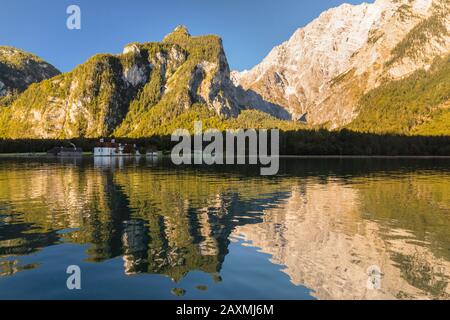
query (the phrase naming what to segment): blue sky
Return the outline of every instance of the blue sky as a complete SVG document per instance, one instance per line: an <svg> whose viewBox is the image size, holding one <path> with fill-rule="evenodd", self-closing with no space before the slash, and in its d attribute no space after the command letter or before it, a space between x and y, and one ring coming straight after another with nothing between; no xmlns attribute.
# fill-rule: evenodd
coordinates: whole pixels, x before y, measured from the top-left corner
<svg viewBox="0 0 450 320"><path fill-rule="evenodd" d="M131 42L159 41L179 24L185 24L192 35L217 34L223 38L225 49L231 68L239 70L250 68L261 61L273 47L288 39L297 28L305 25L327 9L345 3L362 3L362 0L186 0L125 0L0 0L0 45L11 45L36 54L53 64L62 71L69 71L96 53L120 53L124 45ZM80 6L82 15L82 30L67 30L66 25L67 16L66 9L71 3Z"/></svg>

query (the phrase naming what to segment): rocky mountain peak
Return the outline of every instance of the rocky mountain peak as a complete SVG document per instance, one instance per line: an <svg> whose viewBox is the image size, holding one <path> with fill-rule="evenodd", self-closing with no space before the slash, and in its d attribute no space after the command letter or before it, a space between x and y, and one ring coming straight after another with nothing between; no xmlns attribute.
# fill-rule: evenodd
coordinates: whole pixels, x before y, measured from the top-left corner
<svg viewBox="0 0 450 320"><path fill-rule="evenodd" d="M191 34L189 32L187 27L183 25L178 25L173 31L167 35L166 36L163 41L169 41L172 39L186 38L190 38L191 36Z"/></svg>
<svg viewBox="0 0 450 320"><path fill-rule="evenodd" d="M24 91L30 84L39 82L45 79L50 78L59 74L57 69L40 58L34 55L10 46L0 46L0 96L4 96L11 93Z"/></svg>
<svg viewBox="0 0 450 320"><path fill-rule="evenodd" d="M136 55L140 54L140 50L138 44L134 43L132 44L126 45L123 50L123 54L125 54L132 53Z"/></svg>
<svg viewBox="0 0 450 320"><path fill-rule="evenodd" d="M247 90L255 91L265 99L284 107L294 119L307 118L309 123L316 125L328 124L333 128L347 124L357 115L356 104L361 95L387 81L402 78L420 68L426 67L435 57L450 52L450 39L447 33L450 29L448 0L378 0L371 4L365 3L358 5L345 4L322 13L319 17L306 26L297 30L289 40L274 48L262 62L251 70L232 74L235 84Z"/></svg>
<svg viewBox="0 0 450 320"><path fill-rule="evenodd" d="M188 36L190 36L190 34L187 27L184 25L178 25L174 30L173 32L175 33L179 33L184 34Z"/></svg>

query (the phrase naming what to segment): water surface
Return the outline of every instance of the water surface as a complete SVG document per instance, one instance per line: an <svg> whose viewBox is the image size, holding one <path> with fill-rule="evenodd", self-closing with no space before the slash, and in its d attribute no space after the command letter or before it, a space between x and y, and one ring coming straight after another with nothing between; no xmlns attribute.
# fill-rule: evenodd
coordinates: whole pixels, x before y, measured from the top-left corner
<svg viewBox="0 0 450 320"><path fill-rule="evenodd" d="M164 161L157 163L144 159L83 159L0 159L0 299L340 299L408 299L415 298L448 299L450 271L450 159L288 159L281 161L280 175L273 177L260 177L258 167L174 167ZM69 265L79 265L82 271L82 290L68 291L66 270ZM381 272L374 288L373 269Z"/></svg>

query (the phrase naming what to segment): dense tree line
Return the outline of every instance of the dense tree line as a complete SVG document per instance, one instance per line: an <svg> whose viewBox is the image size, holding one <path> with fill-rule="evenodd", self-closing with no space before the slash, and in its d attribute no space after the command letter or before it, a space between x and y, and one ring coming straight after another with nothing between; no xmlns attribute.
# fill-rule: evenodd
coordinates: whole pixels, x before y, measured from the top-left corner
<svg viewBox="0 0 450 320"><path fill-rule="evenodd" d="M335 131L322 130L305 130L281 131L280 136L280 154L285 155L363 155L374 156L378 155L385 156L450 156L450 136L415 136L359 133L347 130ZM28 139L10 140L0 139L0 153L33 153L46 152L54 147L61 146L70 147L70 143L74 143L78 147L82 148L86 152L92 152L99 139L88 139L78 138L67 140L39 139L39 140ZM157 136L157 137L133 139L129 138L123 138L117 139L118 142L135 144L144 148L155 147L160 150L169 151L175 143L171 141L170 136Z"/></svg>

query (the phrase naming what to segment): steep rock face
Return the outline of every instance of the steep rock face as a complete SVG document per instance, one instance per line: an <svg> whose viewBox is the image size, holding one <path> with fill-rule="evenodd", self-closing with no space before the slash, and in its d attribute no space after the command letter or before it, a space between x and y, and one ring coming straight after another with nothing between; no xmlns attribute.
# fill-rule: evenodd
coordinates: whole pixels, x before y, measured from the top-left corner
<svg viewBox="0 0 450 320"><path fill-rule="evenodd" d="M0 46L0 97L15 93L24 91L29 85L55 76L59 74L59 72L56 68L34 55L12 47L4 46Z"/></svg>
<svg viewBox="0 0 450 320"><path fill-rule="evenodd" d="M195 117L198 109L207 109L209 116L213 115L225 118L236 117L239 113L240 107L235 97L235 88L230 79L230 71L220 38L214 35L202 36L191 36L185 26L179 26L170 34L165 37L160 45L172 47L167 54L156 54L156 60L151 62L153 69L146 84L130 104L129 111L122 124L115 129L115 135L136 137L157 134L170 134L172 129L169 125L175 123L181 117ZM143 45L136 45L142 51Z"/></svg>
<svg viewBox="0 0 450 320"><path fill-rule="evenodd" d="M450 5L447 0L378 0L372 4L365 3L355 6L346 4L327 11L307 26L296 31L290 40L273 49L263 62L251 70L232 74L235 84L259 94L266 100L284 107L294 119L306 120L312 124L328 124L332 129L350 123L357 115L357 102L363 94L385 82L402 78L421 68L428 68L434 58L450 52Z"/></svg>
<svg viewBox="0 0 450 320"><path fill-rule="evenodd" d="M230 72L220 38L216 36L191 37L185 27L180 26L160 43L134 43L126 46L121 55L97 55L70 72L32 86L0 114L0 137L11 138L49 138L96 137L114 134L122 136L144 136L161 132L162 126L199 104L205 107L213 113L226 118L239 114L239 106L235 99L235 89L230 79Z"/></svg>
<svg viewBox="0 0 450 320"><path fill-rule="evenodd" d="M70 72L31 86L10 105L4 109L0 119L0 135L9 138L62 138L80 136L97 136L111 131L126 114L126 102L131 99L131 94L137 90L126 82L123 75L124 65L127 61L110 55L97 55Z"/></svg>

